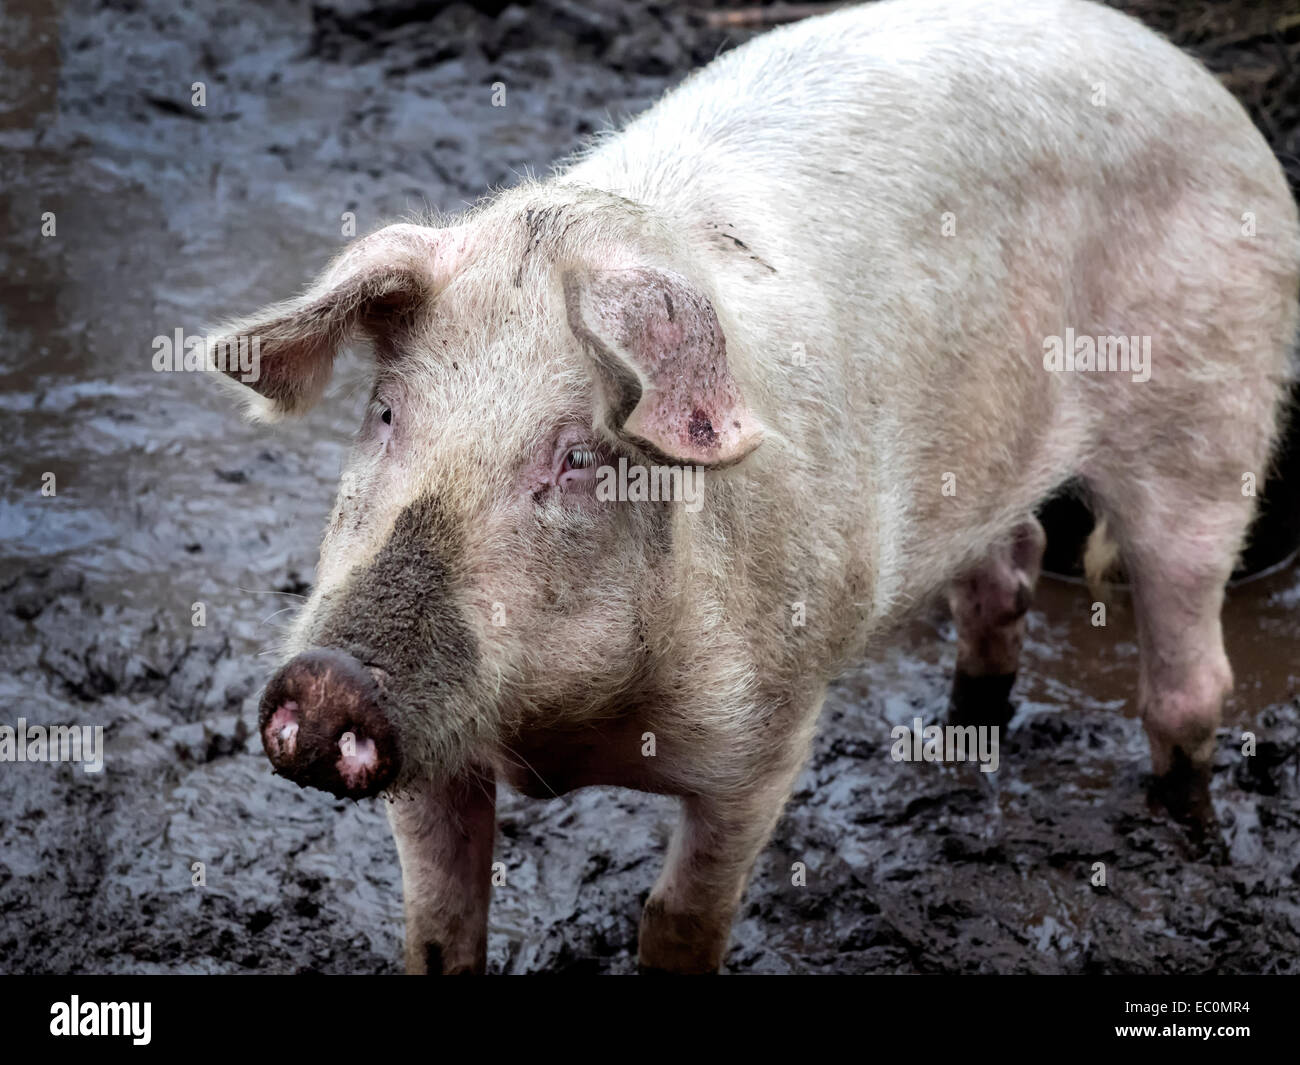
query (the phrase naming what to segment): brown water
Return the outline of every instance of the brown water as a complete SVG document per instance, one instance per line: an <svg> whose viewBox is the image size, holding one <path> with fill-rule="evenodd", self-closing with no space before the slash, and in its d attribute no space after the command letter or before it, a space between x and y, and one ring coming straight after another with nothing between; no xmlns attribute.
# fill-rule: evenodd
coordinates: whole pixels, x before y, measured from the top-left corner
<svg viewBox="0 0 1300 1065"><path fill-rule="evenodd" d="M634 4L549 2L494 18L454 5L441 14L358 16L359 4L315 8L279 0L223 12L203 3L42 4L10 1L0 19L4 99L0 120L0 429L0 722L103 724L108 768L96 777L70 765L0 764L0 967L7 971L393 971L400 959L400 883L396 858L379 803L346 804L273 778L251 726L278 625L311 582L315 545L363 398L363 370L347 367L327 402L303 422L270 430L242 425L202 375L152 371L152 341L292 294L342 245L341 213L356 212L358 233L428 205L450 210L528 166L540 170L612 115L636 110L721 43L671 11L658 22ZM1000 773L891 762L889 728L942 715L954 651L950 624L939 614L918 624L834 689L813 758L746 895L727 967L739 971L1296 971L1300 938L1299 572L1294 567L1231 592L1224 622L1237 677L1210 789L1217 823L1202 837L1147 800L1146 744L1132 707L1137 657L1122 596L1104 629L1093 629L1081 587L1043 582ZM498 849L508 880L494 895L489 961L493 971L631 971L639 904L653 881L673 819L672 802L602 788L543 803L503 794ZM1259 734L1259 755L1239 756L1241 730ZM207 83L207 109L190 107L192 82ZM1109 888L1088 881L1094 861L1107 863ZM495 81L507 83L508 107L488 105ZM791 886L792 863L808 866L807 887ZM41 237L43 211L56 213L57 235ZM193 862L206 863L206 887L191 886ZM207 627L191 625L193 603L205 603ZM58 494L40 494L49 471Z"/></svg>

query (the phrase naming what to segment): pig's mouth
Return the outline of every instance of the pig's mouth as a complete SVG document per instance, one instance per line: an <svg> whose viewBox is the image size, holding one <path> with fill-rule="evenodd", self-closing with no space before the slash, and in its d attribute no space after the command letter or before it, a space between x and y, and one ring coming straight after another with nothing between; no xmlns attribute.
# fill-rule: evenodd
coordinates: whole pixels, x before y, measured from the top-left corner
<svg viewBox="0 0 1300 1065"><path fill-rule="evenodd" d="M276 773L304 787L314 787L340 797L357 799L376 795L391 785L400 772L401 760L397 733L382 705L388 675L378 666L366 665L342 651L318 648L298 655L285 664L270 681L260 703L259 722L263 745Z"/></svg>

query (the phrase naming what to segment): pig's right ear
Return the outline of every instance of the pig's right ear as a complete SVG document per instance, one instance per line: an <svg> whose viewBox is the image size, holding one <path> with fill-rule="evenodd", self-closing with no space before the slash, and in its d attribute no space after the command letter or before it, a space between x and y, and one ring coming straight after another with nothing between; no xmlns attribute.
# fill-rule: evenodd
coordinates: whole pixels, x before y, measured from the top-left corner
<svg viewBox="0 0 1300 1065"><path fill-rule="evenodd" d="M255 316L223 326L207 342L208 367L245 387L239 389L253 418L269 421L306 411L317 402L329 381L336 352L348 340L364 330L380 340L389 327L417 305L434 297L450 270L451 231L397 223L357 241L344 251L302 297L269 306Z"/></svg>
<svg viewBox="0 0 1300 1065"><path fill-rule="evenodd" d="M599 270L572 269L564 275L566 310L570 328L594 361L603 410L599 413L609 430L655 456L682 463L716 468L736 464L760 444L764 431L746 403L727 360L726 341L714 309L706 295L682 275L659 269L636 268Z"/></svg>

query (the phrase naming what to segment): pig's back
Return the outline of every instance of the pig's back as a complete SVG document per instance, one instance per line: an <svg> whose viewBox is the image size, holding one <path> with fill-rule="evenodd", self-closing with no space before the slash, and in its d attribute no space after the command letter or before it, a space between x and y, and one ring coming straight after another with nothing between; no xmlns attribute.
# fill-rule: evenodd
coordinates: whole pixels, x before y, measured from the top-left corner
<svg viewBox="0 0 1300 1065"><path fill-rule="evenodd" d="M789 250L797 261L810 225L835 221L911 222L933 208L969 203L982 182L994 183L1005 199L1020 185L1040 191L1046 183L1106 186L1109 193L1160 175L1131 169L1141 161L1192 168L1208 155L1216 172L1237 157L1236 167L1260 179L1259 165L1273 163L1271 152L1230 95L1199 64L1125 14L1082 0L886 0L796 23L761 36L704 67L622 131L600 142L567 176L662 208L670 219L729 213L779 246L793 225L801 226Z"/></svg>
<svg viewBox="0 0 1300 1065"><path fill-rule="evenodd" d="M881 597L900 594L905 569L923 585L942 580L959 561L953 551L977 551L1070 475L1106 432L1105 419L1159 433L1159 418L1195 418L1209 358L1236 359L1233 380L1277 377L1282 347L1269 341L1228 350L1199 339L1238 334L1293 316L1298 241L1295 208L1276 160L1239 105L1203 67L1126 15L1082 0L890 0L787 26L720 57L561 176L647 203L687 240L714 295L736 371L784 439L789 460L817 473L807 505L844 493L861 502L838 517L846 538L907 546L905 555L880 560ZM1167 356L1157 380L1139 388L1121 387L1121 376L1045 373L1043 339L1070 330L1088 335L1152 334ZM963 476L955 499L930 490L957 463ZM1268 221L1244 248L1239 225L1245 211Z"/></svg>

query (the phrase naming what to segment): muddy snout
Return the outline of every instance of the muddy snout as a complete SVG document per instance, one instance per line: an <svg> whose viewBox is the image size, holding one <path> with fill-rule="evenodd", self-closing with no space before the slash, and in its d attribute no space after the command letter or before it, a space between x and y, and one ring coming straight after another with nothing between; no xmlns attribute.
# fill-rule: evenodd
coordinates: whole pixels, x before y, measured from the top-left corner
<svg viewBox="0 0 1300 1065"><path fill-rule="evenodd" d="M280 669L269 683L261 701L259 723L264 748L276 772L302 786L320 789L340 797L359 798L376 795L394 781L401 765L397 733L381 707L381 692L372 672L354 657L337 650L317 649L297 655Z"/></svg>

